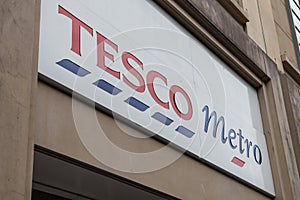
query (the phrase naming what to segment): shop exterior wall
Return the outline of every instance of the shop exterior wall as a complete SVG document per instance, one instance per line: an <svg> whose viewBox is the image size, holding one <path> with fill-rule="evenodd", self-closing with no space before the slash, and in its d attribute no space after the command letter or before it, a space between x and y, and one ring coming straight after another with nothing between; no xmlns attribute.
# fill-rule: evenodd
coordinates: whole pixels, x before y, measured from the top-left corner
<svg viewBox="0 0 300 200"><path fill-rule="evenodd" d="M5 1L1 6L1 25L1 73L1 108L0 123L5 131L1 133L1 156L2 160L0 174L1 181L0 196L6 199L30 199L34 143L106 170L183 199L218 199L222 198L235 199L241 199L241 194L244 194L243 199L268 199L268 197L201 163L185 155L168 167L151 173L141 174L132 174L119 172L109 168L94 159L82 145L77 134L72 116L71 97L37 80L37 53L39 14L39 1ZM277 199L299 199L299 175L295 158L295 154L290 133L290 128L285 113L291 116L286 110L278 72L275 64L254 41L250 39L244 31L216 1L198 1L188 0L193 6L188 22L184 21L185 25L191 29L195 28L190 23L194 20L207 30L212 30L212 34L219 43L252 71L255 77L263 82L263 89L258 90L262 100L262 112L265 118L264 123L267 128L266 135L270 149L271 162L276 189ZM164 144L150 138L145 141L129 138L120 131L111 117L97 111L98 120L105 123L111 140L122 147L137 152L143 152L159 148ZM175 9L173 1L168 1L163 5L171 14ZM91 107L81 102L77 102L84 112L88 113L94 111ZM178 1L180 12L190 9L190 4L182 4ZM241 75L251 82L252 78L248 78L245 71L235 68ZM221 50L207 43L214 51L221 52ZM133 132L140 133L128 126L123 125ZM179 153L171 148L169 154ZM274 119L275 126L271 124L270 118ZM290 83L289 88L298 88ZM296 98L295 93L291 92L290 96ZM297 122L298 116L293 116ZM177 14L182 18L182 13ZM215 192L217 187L220 192ZM194 32L200 32L197 28ZM186 182L191 183L187 187ZM260 12L265 11L262 7ZM296 103L292 108L297 107ZM181 184L178 180L183 180Z"/></svg>
<svg viewBox="0 0 300 200"><path fill-rule="evenodd" d="M249 21L246 25L246 31L250 38L253 39L260 48L265 51L266 48L263 35L263 32L259 9L257 0L251 1L244 0L243 5L244 5L244 9L247 10L249 17Z"/></svg>
<svg viewBox="0 0 300 200"><path fill-rule="evenodd" d="M289 13L287 12L286 3L278 0L274 1L272 1L272 4L274 16L274 20L276 24L277 32L279 38L279 42L281 51L281 55L286 54L290 59L294 66L298 66L297 65L296 53L293 45L293 41L292 37L291 28L288 17Z"/></svg>
<svg viewBox="0 0 300 200"><path fill-rule="evenodd" d="M286 75L287 82L288 86L289 97L290 97L289 101L285 101L287 102L291 102L291 109L292 113L291 113L294 120L290 120L293 121L294 121L295 126L293 129L293 134L295 134L295 138L296 137L294 141L297 142L298 139L298 143L295 144L295 147L300 147L299 138L300 140L300 101L299 103L300 95L300 87L299 83L296 83L290 76ZM296 157L300 158L300 155L298 154L299 156ZM286 97L288 97L287 95ZM297 141L296 139L297 137Z"/></svg>
<svg viewBox="0 0 300 200"><path fill-rule="evenodd" d="M298 166L298 170L300 173L300 117L300 101L299 103L300 95L300 76L299 69L298 71L294 65L293 67L292 62L291 62L285 59L283 63L284 64L285 72L281 74L281 79L285 101L285 105L287 109L287 114L290 128L293 141L294 148Z"/></svg>
<svg viewBox="0 0 300 200"><path fill-rule="evenodd" d="M278 36L276 32L276 26L274 20L273 12L271 4L272 0L268 0L264 1L257 1L258 3L259 12L262 26L264 42L265 44L265 52L272 61L275 62L279 71L282 71L283 69L282 63L280 55L280 48L278 42Z"/></svg>
<svg viewBox="0 0 300 200"><path fill-rule="evenodd" d="M188 10L189 15L205 28L209 32L223 45L239 59L260 78L264 80L267 79L268 74L267 70L268 66L273 64L273 62L261 48L251 39L244 30L242 26L236 22L226 10L216 1L208 1L210 2L203 1L190 0L186 1L177 1L176 3L185 10ZM211 45L207 44L211 48L215 48ZM190 24L188 24L187 29L192 29L189 28ZM195 32L194 34L199 34ZM207 41L203 41L204 43Z"/></svg>
<svg viewBox="0 0 300 200"><path fill-rule="evenodd" d="M30 199L31 187L31 182L33 155L33 139L29 124L30 124L31 102L32 80L36 75L32 73L33 67L37 65L34 62L34 43L37 38L34 32L35 28L35 11L36 5L34 0L17 1L13 0L9 1L1 1L0 22L0 89L1 93L0 98L0 125L1 129L0 134L0 155L1 159L0 166L0 198L10 200Z"/></svg>
<svg viewBox="0 0 300 200"><path fill-rule="evenodd" d="M280 54L283 55L287 56L294 67L298 68L297 60L297 56L292 35L290 22L289 17L290 13L288 13L287 8L287 3L289 3L282 0L273 0L275 1L271 1L273 11L274 19L276 26L276 32L278 36L278 41L280 49Z"/></svg>

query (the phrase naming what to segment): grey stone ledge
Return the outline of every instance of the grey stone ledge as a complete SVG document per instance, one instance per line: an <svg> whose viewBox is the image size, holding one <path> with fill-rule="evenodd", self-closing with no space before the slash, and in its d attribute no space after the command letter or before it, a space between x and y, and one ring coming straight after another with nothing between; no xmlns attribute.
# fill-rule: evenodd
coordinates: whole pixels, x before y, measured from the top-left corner
<svg viewBox="0 0 300 200"><path fill-rule="evenodd" d="M217 0L209 0L205 1L193 0L175 0L178 5L179 5L188 13L202 26L211 33L214 38L215 38L231 52L235 56L241 61L258 77L263 81L267 81L270 79L270 75L268 72L270 68L277 68L276 64L245 32L242 27L226 10Z"/></svg>

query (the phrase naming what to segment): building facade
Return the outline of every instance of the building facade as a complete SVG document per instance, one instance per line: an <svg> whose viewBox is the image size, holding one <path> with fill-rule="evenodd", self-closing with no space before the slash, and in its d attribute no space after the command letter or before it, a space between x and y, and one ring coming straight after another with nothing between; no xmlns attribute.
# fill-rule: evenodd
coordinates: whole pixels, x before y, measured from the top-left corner
<svg viewBox="0 0 300 200"><path fill-rule="evenodd" d="M300 199L300 85L299 28L300 4L295 0L158 0L150 1L138 0L126 1L110 0L68 2L56 0L32 0L16 1L1 1L0 68L0 120L1 132L0 195L2 199L190 199Z"/></svg>

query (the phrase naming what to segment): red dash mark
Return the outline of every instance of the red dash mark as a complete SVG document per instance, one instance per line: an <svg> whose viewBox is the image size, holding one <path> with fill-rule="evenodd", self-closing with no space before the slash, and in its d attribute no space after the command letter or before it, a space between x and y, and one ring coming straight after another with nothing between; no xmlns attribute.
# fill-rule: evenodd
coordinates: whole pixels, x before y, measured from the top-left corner
<svg viewBox="0 0 300 200"><path fill-rule="evenodd" d="M232 157L234 158L230 161L233 163L239 166L239 167L243 167L245 163L245 162L236 157Z"/></svg>

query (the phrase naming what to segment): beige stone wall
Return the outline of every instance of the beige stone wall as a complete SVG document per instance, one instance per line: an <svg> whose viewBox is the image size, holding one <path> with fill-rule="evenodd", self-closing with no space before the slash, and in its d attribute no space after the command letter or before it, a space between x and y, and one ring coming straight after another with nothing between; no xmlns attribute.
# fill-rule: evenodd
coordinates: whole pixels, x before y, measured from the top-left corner
<svg viewBox="0 0 300 200"><path fill-rule="evenodd" d="M0 130L0 199L6 200L14 200L29 199L31 191L32 157L33 151L33 140L29 125L30 121L32 80L35 75L31 73L35 65L34 60L34 43L37 39L34 37L35 23L35 0L29 0L20 1L14 0L8 1L1 1L0 5L1 9L0 14Z"/></svg>
<svg viewBox="0 0 300 200"><path fill-rule="evenodd" d="M276 31L277 26L274 20L274 13L272 7L273 0L266 0L262 1L258 0L252 1L244 1L244 7L248 12L249 17L249 21L246 26L248 35L259 45L272 60L276 63L279 70L283 72L283 68L280 55L281 55L280 46L277 41L279 41L278 35Z"/></svg>
<svg viewBox="0 0 300 200"><path fill-rule="evenodd" d="M246 31L249 36L259 45L259 47L265 51L266 49L266 48L263 35L261 19L259 14L259 10L257 1L255 0L251 1L245 0L243 3L244 8L248 13L249 18L249 22L246 25Z"/></svg>
<svg viewBox="0 0 300 200"><path fill-rule="evenodd" d="M283 0L271 0L274 17L274 19L276 26L276 30L278 37L278 41L280 49L280 54L282 55L286 55L295 67L297 67L297 59L292 37L291 30L289 23L288 17L289 13L287 13L286 6L287 6L285 1Z"/></svg>
<svg viewBox="0 0 300 200"><path fill-rule="evenodd" d="M245 0L243 2L244 9L248 11L249 21L246 26L247 33L277 64L280 71L283 71L280 55L286 55L291 61L294 66L297 66L297 60L290 27L288 17L289 13L287 13L285 2L284 0L266 0L262 1L258 0L249 1Z"/></svg>
<svg viewBox="0 0 300 200"><path fill-rule="evenodd" d="M283 61L284 65L285 73L281 74L281 79L283 91L283 93L285 100L285 105L287 110L288 122L289 123L292 140L298 166L298 170L300 173L300 100L300 75L299 71L295 69L295 65L294 67L291 62L285 58L282 58L286 60Z"/></svg>

